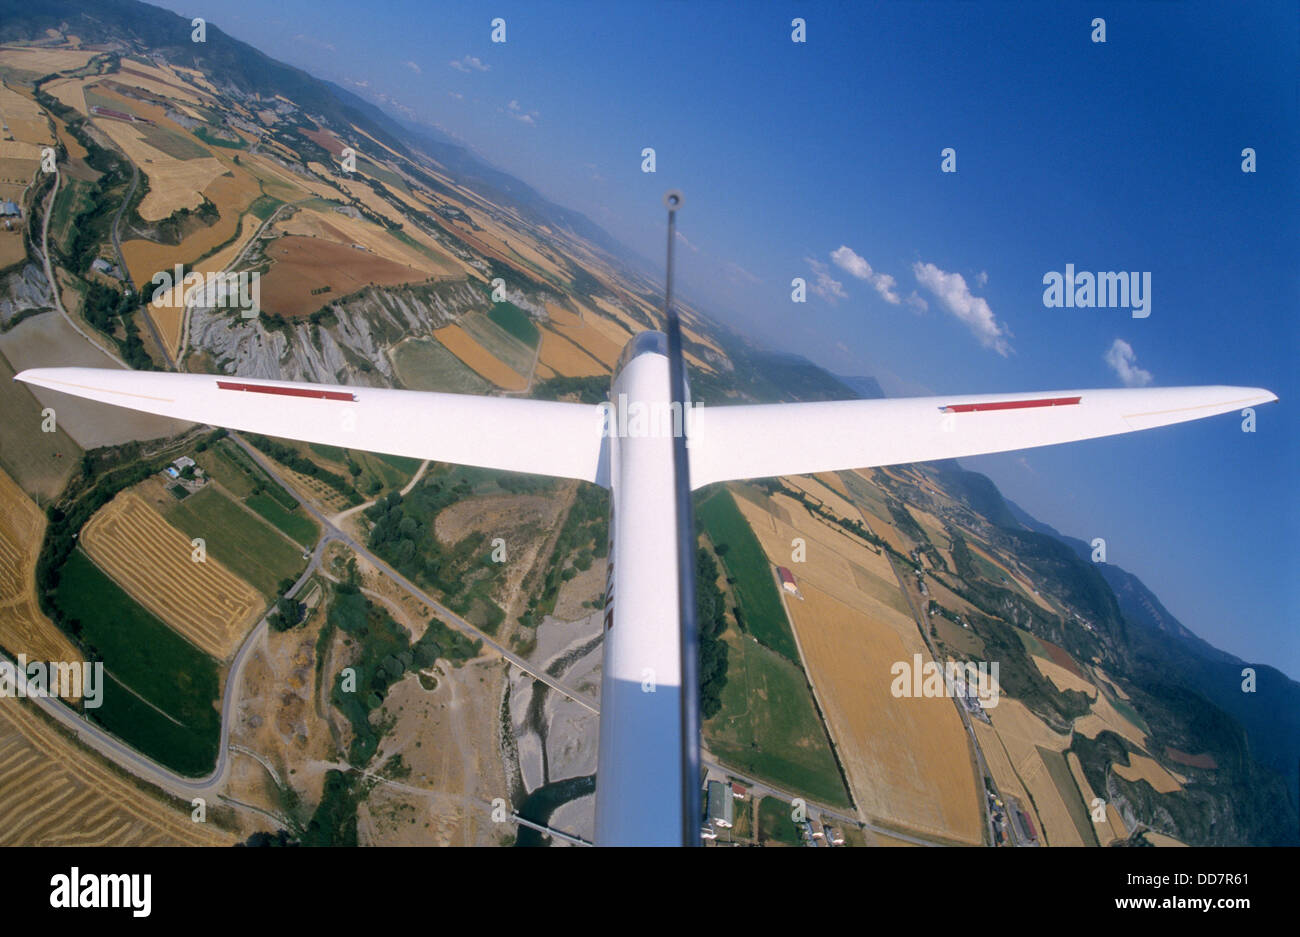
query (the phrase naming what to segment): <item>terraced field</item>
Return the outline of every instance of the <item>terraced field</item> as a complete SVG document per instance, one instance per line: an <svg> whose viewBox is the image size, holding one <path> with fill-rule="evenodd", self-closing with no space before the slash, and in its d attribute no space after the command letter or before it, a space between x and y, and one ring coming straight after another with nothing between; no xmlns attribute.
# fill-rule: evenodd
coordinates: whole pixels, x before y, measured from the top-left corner
<svg viewBox="0 0 1300 937"><path fill-rule="evenodd" d="M253 588L211 555L202 563L193 562L191 541L138 496L128 491L120 494L92 517L81 533L81 543L92 559L141 605L217 660L227 658L265 607L265 599Z"/></svg>

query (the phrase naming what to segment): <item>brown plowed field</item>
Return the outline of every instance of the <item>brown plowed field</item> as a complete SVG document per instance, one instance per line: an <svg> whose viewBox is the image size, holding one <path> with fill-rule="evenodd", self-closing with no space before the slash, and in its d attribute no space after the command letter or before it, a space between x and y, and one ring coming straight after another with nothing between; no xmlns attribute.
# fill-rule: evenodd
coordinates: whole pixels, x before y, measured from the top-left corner
<svg viewBox="0 0 1300 937"><path fill-rule="evenodd" d="M277 239L266 247L266 256L274 262L270 271L261 281L262 307L268 312L290 317L306 316L332 300L371 284L386 286L424 281L429 277L425 272L375 255L367 251L323 239L290 235ZM329 285L331 292L312 294L312 290Z"/></svg>

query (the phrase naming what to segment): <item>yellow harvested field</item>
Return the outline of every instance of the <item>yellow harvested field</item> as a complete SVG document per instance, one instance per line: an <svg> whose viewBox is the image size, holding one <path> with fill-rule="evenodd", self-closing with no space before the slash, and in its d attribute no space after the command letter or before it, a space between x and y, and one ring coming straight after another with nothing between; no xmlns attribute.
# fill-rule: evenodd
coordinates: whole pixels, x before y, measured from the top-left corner
<svg viewBox="0 0 1300 937"><path fill-rule="evenodd" d="M420 271L427 276L452 275L458 270L449 259L443 262L436 261L424 253L396 239L385 229L365 219L354 218L339 212L304 208L296 212L287 220L275 222L276 231L286 234L298 234L331 240L344 245L361 244L371 254Z"/></svg>
<svg viewBox="0 0 1300 937"><path fill-rule="evenodd" d="M89 111L82 91L86 80L77 78L59 80L45 84L43 89L65 105L74 109L84 116L89 116Z"/></svg>
<svg viewBox="0 0 1300 937"><path fill-rule="evenodd" d="M24 71L38 73L42 75L81 68L97 53L88 51L5 46L0 48L0 67L6 67Z"/></svg>
<svg viewBox="0 0 1300 937"><path fill-rule="evenodd" d="M547 304L546 308L548 313L550 327L602 363L611 371L622 351L623 344L613 338L606 332L587 323L582 316L570 312L555 304Z"/></svg>
<svg viewBox="0 0 1300 937"><path fill-rule="evenodd" d="M147 143L137 125L107 118L95 118L95 125L116 143L149 179L149 191L141 201L138 210L141 217L148 221L162 220L182 208L197 209L202 203L201 193L227 169L217 158L208 157L185 160L177 159Z"/></svg>
<svg viewBox="0 0 1300 937"><path fill-rule="evenodd" d="M26 254L21 231L8 231L0 230L0 270L16 264L25 258Z"/></svg>
<svg viewBox="0 0 1300 937"><path fill-rule="evenodd" d="M787 602L802 654L859 807L867 816L887 820L898 827L963 843L982 843L981 808L964 729L951 698L893 697L891 664L911 659L912 648L876 616L844 604L805 582L801 589L805 600Z"/></svg>
<svg viewBox="0 0 1300 937"><path fill-rule="evenodd" d="M1090 713L1075 720L1073 725L1074 731L1089 738L1095 738L1101 731L1108 730L1113 731L1140 748L1145 749L1146 743L1144 733L1116 711L1104 695L1099 693L1092 705Z"/></svg>
<svg viewBox="0 0 1300 937"><path fill-rule="evenodd" d="M184 239L179 245L167 245L141 239L128 240L122 243L122 250L130 273L142 290L147 288L155 273L163 270L170 272L176 263L190 263L231 238L238 230L239 218L259 193L256 181L238 166L229 168L230 175L219 175L203 193L218 207L221 217L214 225L200 229Z"/></svg>
<svg viewBox="0 0 1300 937"><path fill-rule="evenodd" d="M38 163L41 157L42 147L38 144L15 140L0 140L0 159L11 159L29 161Z"/></svg>
<svg viewBox="0 0 1300 937"><path fill-rule="evenodd" d="M40 145L47 145L53 143L54 139L43 109L32 99L11 89L0 83L0 117L7 126L10 133L15 139Z"/></svg>
<svg viewBox="0 0 1300 937"><path fill-rule="evenodd" d="M25 654L32 660L73 661L80 657L73 644L39 609L34 590L34 574L36 561L44 536L46 521L44 514L7 473L0 469L0 644L12 654Z"/></svg>
<svg viewBox="0 0 1300 937"><path fill-rule="evenodd" d="M517 373L487 351L457 325L453 324L434 331L434 337L459 359L477 373L497 386L507 390L524 390L528 384L527 378Z"/></svg>
<svg viewBox="0 0 1300 937"><path fill-rule="evenodd" d="M832 474L811 477L801 476L782 476L781 481L790 487L804 491L822 503L826 508L839 517L851 520L859 520L860 513L855 505L846 495L832 489L823 479L836 477Z"/></svg>
<svg viewBox="0 0 1300 937"><path fill-rule="evenodd" d="M1180 841L1171 836L1153 831L1147 831L1144 835L1147 842L1156 847L1186 847L1187 844Z"/></svg>
<svg viewBox="0 0 1300 937"><path fill-rule="evenodd" d="M790 568L801 588L807 583L854 608L868 612L878 621L886 624L916 652L924 648L915 623L909 615L887 558L876 554L837 527L813 518L797 501L778 495L770 501L791 520L786 521L745 498L736 497L736 503L772 563ZM803 538L805 561L797 564L792 558L792 541Z"/></svg>
<svg viewBox="0 0 1300 937"><path fill-rule="evenodd" d="M1101 845L1106 846L1116 841L1121 841L1127 838L1127 833L1119 810L1110 804L1105 804L1105 822L1092 821L1094 830ZM1082 766L1076 754L1070 751L1066 756L1072 775L1083 796L1091 819L1093 801L1097 796L1089 784L1083 771Z"/></svg>
<svg viewBox="0 0 1300 937"><path fill-rule="evenodd" d="M83 529L80 542L93 561L148 610L201 649L222 661L229 656L265 607L262 595L209 554L204 562L193 562L190 538L170 524L142 498L127 490L95 514Z"/></svg>
<svg viewBox="0 0 1300 937"><path fill-rule="evenodd" d="M1094 698L1098 695L1097 688L1089 681L1045 658L1035 655L1031 655L1032 660L1042 674L1055 685L1058 690L1076 690Z"/></svg>
<svg viewBox="0 0 1300 937"><path fill-rule="evenodd" d="M145 310L153 321L170 354L177 354L183 333L185 312L183 304L177 300L173 292L172 302L159 305L147 304ZM241 218L239 234L231 244L193 266L192 271L205 274L224 270L235 258L260 227L261 221L255 215L246 214Z"/></svg>
<svg viewBox="0 0 1300 937"><path fill-rule="evenodd" d="M569 340L549 329L542 329L541 337L540 362L557 374L569 377L582 377L602 375L609 373L609 369Z"/></svg>
<svg viewBox="0 0 1300 937"><path fill-rule="evenodd" d="M204 104L208 102L191 88L183 84L177 79L168 76L164 79L146 73L138 63L123 64L119 72L112 75L112 79L116 84L130 88L138 88L166 98L179 100L189 104Z"/></svg>
<svg viewBox="0 0 1300 937"><path fill-rule="evenodd" d="M1180 790L1182 786L1174 776L1153 759L1147 756L1131 752L1128 754L1130 765L1126 766L1117 763L1112 765L1112 770L1119 776L1129 781L1146 780L1158 793L1165 794Z"/></svg>
<svg viewBox="0 0 1300 937"><path fill-rule="evenodd" d="M1008 795L1015 796L1029 810L1033 809L1027 793L1012 765L1006 749L994 728L978 719L972 719L971 723L987 764L997 786L1004 798ZM1035 818L1035 823L1041 830L1041 822Z"/></svg>
<svg viewBox="0 0 1300 937"><path fill-rule="evenodd" d="M0 846L172 846L183 845L234 846L236 837L209 824L192 822L189 803L168 804L120 776L99 758L52 728L29 701L7 701L0 709Z"/></svg>
<svg viewBox="0 0 1300 937"><path fill-rule="evenodd" d="M1062 796L1053 781L1036 747L1063 751L1069 745L1069 736L1056 733L1019 701L1003 696L989 714L1011 764L1033 801L1039 820L1039 830L1048 845L1083 845Z"/></svg>

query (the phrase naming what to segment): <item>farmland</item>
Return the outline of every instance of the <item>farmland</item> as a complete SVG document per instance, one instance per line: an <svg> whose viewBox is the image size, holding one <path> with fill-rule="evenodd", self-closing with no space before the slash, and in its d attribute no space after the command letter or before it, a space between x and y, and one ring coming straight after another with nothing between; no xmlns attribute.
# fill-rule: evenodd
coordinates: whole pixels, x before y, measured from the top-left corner
<svg viewBox="0 0 1300 937"><path fill-rule="evenodd" d="M729 647L728 679L721 693L722 707L718 715L704 723L704 735L709 749L728 766L798 792L813 800L847 808L848 802L835 760L801 668L731 628L723 636Z"/></svg>
<svg viewBox="0 0 1300 937"><path fill-rule="evenodd" d="M0 355L0 406L6 415L0 421L0 466L26 492L43 503L55 497L63 488L82 455L82 450L63 428L56 418L55 432L46 433L41 431L43 407L26 385L12 380L14 370L4 356Z"/></svg>
<svg viewBox="0 0 1300 937"><path fill-rule="evenodd" d="M61 569L55 602L62 616L105 666L103 705L91 711L92 718L128 744L182 774L193 777L212 769L219 737L219 715L215 705L220 695L216 661L182 638L138 604L78 549L73 552Z"/></svg>
<svg viewBox="0 0 1300 937"><path fill-rule="evenodd" d="M454 324L435 330L434 335L438 342L477 374L493 384L507 390L523 390L528 386L527 378L498 359L481 345L459 325Z"/></svg>
<svg viewBox="0 0 1300 937"><path fill-rule="evenodd" d="M715 547L725 547L719 553L730 577L736 580L734 588L744 630L766 646L792 661L798 660L798 652L776 590L770 565L751 529L738 509L729 491L719 487L697 502L696 512L699 522Z"/></svg>
<svg viewBox="0 0 1300 937"><path fill-rule="evenodd" d="M173 527L136 494L125 491L95 514L82 530L81 542L91 559L149 611L217 660L228 657L267 604L259 593L228 570L219 560L210 557L204 562L193 562L190 538Z"/></svg>
<svg viewBox="0 0 1300 937"><path fill-rule="evenodd" d="M0 845L55 846L126 846L233 845L235 837L208 823L192 823L189 803L168 802L146 793L42 717L31 703L14 701L0 708Z"/></svg>
<svg viewBox="0 0 1300 937"><path fill-rule="evenodd" d="M414 390L475 394L483 394L491 385L438 342L431 339L412 338L403 341L390 351L390 357L399 380L404 387Z"/></svg>
<svg viewBox="0 0 1300 937"><path fill-rule="evenodd" d="M177 503L168 496L151 493L156 505L162 505L163 515L189 538L200 537L204 538L209 556L214 557L266 597L275 596L278 583L283 579L296 577L304 565L299 549L276 530L251 511L235 503L211 485Z"/></svg>
<svg viewBox="0 0 1300 937"><path fill-rule="evenodd" d="M429 278L424 272L347 245L318 238L287 235L274 240L264 251L274 263L262 283L262 303L266 311L288 317L304 317L337 297L353 292L369 284L385 286L421 282ZM329 293L312 292L327 286L331 289Z"/></svg>
<svg viewBox="0 0 1300 937"><path fill-rule="evenodd" d="M33 587L35 559L46 528L46 518L8 474L0 469L0 646L12 655L24 653L31 659L69 661L79 656L74 646L39 609Z"/></svg>

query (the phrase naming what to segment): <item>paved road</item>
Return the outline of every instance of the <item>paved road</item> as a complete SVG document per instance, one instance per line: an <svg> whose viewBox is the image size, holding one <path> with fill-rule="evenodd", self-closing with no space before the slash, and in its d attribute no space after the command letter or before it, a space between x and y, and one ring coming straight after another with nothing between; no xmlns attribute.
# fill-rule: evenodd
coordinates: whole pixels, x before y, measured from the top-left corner
<svg viewBox="0 0 1300 937"><path fill-rule="evenodd" d="M353 538L331 522L330 518L305 499L300 498L290 489L301 506L319 522L329 538L344 543L351 550L374 566L407 593L435 611L447 623L490 648L523 672L596 714L600 711L597 705L526 660L511 652L488 635L447 608ZM231 438L266 472L287 488L276 468L255 448L236 433L231 433Z"/></svg>
<svg viewBox="0 0 1300 937"><path fill-rule="evenodd" d="M73 329L92 345L102 351L114 362L127 370L127 364L114 352L104 347L78 324L62 304L60 288L54 272L48 238L49 221L61 181L61 175L56 168L55 179L42 220L42 248L45 273L50 284L56 307Z"/></svg>
<svg viewBox="0 0 1300 937"><path fill-rule="evenodd" d="M945 846L949 844L922 838L873 824L854 814L848 814L822 803L809 799L805 795L754 779L719 761L706 751L701 757L701 763L743 783L753 795L777 797L788 802L798 797L802 799L811 810L855 827L863 827L877 833L922 846Z"/></svg>

